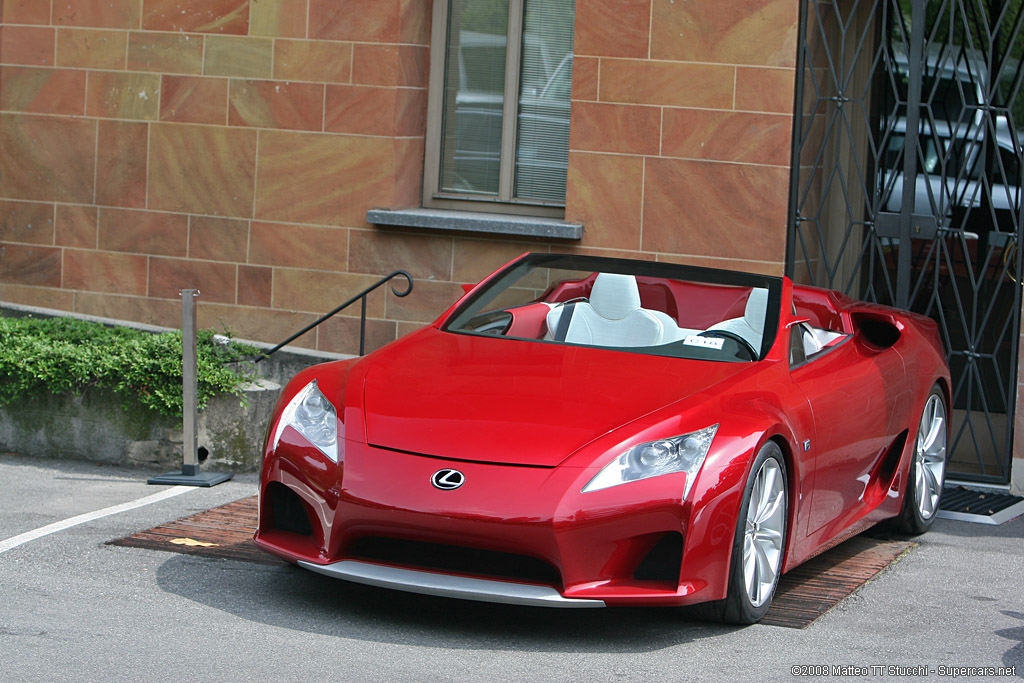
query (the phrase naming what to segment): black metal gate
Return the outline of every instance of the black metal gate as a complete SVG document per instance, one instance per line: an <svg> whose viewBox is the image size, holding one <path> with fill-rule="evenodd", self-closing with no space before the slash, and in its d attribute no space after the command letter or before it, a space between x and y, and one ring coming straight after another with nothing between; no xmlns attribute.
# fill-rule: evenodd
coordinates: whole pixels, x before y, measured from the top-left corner
<svg viewBox="0 0 1024 683"><path fill-rule="evenodd" d="M1021 303L1021 239L1024 234L1021 182L1024 97L1020 95L1024 73L1024 0L805 0L801 15L787 272L794 280L840 290L856 297L906 308L937 320L952 372L954 390L949 478L992 483L1008 483L1016 399Z"/></svg>

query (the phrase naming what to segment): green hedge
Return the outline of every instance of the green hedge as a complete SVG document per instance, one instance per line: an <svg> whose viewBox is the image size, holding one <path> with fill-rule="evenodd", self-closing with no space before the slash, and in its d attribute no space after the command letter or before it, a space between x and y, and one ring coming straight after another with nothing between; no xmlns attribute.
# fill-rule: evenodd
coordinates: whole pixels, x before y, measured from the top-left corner
<svg viewBox="0 0 1024 683"><path fill-rule="evenodd" d="M0 407L39 394L78 394L90 387L100 387L115 391L125 404L136 402L157 413L180 418L182 414L182 345L180 332L154 334L130 328L109 326L70 318L0 318ZM253 378L255 374L251 364L239 362L259 354L258 349L233 341L222 345L213 341L214 330L200 330L197 336L198 382L198 404L203 408L210 397L223 393L241 395L239 384Z"/></svg>

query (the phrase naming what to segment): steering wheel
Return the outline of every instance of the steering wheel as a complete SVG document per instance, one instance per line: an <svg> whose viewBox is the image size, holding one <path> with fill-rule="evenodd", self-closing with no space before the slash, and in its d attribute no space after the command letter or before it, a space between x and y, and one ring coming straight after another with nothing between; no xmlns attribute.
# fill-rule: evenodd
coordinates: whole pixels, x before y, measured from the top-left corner
<svg viewBox="0 0 1024 683"><path fill-rule="evenodd" d="M703 331L697 336L704 337L706 336L711 337L715 336L732 340L738 342L741 348L746 351L749 356L749 360L757 360L758 356L758 352L754 348L750 342L740 335L730 331L721 329L716 329Z"/></svg>

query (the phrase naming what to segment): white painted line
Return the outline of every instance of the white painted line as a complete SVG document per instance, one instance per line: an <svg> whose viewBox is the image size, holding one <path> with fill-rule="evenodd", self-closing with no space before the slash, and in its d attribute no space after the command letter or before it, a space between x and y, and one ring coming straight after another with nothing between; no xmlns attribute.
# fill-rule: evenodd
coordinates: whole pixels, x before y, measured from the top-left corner
<svg viewBox="0 0 1024 683"><path fill-rule="evenodd" d="M191 486L176 486L146 497L80 515L47 525L0 542L0 554L33 540L97 519L134 509L174 497L195 489Z"/></svg>

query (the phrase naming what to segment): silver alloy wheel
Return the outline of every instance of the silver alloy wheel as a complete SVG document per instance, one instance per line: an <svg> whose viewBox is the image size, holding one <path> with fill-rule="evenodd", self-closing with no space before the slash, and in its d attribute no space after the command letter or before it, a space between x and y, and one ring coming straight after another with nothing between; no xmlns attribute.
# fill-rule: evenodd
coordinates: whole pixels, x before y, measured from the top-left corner
<svg viewBox="0 0 1024 683"><path fill-rule="evenodd" d="M942 492L946 459L947 427L945 406L940 396L932 394L926 402L916 440L914 467L916 503L919 513L924 520L929 520L935 515Z"/></svg>
<svg viewBox="0 0 1024 683"><path fill-rule="evenodd" d="M784 476L776 459L768 458L763 462L754 479L749 501L745 526L743 552L744 583L749 601L753 607L760 607L771 597L776 578L780 570L785 522L785 497Z"/></svg>

